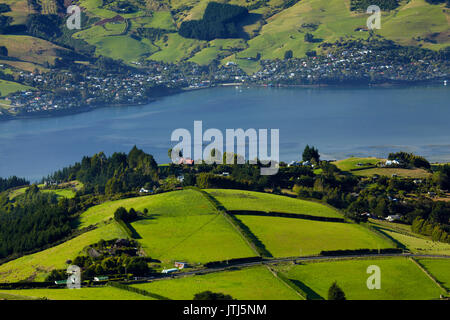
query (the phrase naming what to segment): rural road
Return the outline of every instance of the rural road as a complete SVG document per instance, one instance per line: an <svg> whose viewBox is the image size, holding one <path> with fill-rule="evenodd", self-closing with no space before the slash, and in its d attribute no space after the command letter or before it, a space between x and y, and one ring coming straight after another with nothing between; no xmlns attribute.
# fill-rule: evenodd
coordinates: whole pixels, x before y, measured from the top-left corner
<svg viewBox="0 0 450 320"><path fill-rule="evenodd" d="M162 275L157 277L142 278L134 281L127 281L127 284L136 283L148 282L170 278L177 278L187 276L197 275L218 272L234 268L241 268L250 267L258 265L274 264L282 262L292 262L326 260L342 260L364 258L396 257L432 258L439 258L450 259L450 256L442 255L429 255L421 254L400 253L396 254L378 254L356 255L330 256L308 256L292 257L271 259L267 258L259 261L233 264L228 266L224 266L213 268L208 268L197 270Z"/></svg>

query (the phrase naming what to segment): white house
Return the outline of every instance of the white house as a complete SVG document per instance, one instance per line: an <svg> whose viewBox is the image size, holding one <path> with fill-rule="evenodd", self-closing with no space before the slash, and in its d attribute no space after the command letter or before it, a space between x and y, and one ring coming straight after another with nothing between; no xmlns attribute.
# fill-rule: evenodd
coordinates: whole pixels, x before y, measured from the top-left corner
<svg viewBox="0 0 450 320"><path fill-rule="evenodd" d="M395 220L400 220L402 216L397 214L395 215L390 215L386 217L386 220L390 222L397 221Z"/></svg>
<svg viewBox="0 0 450 320"><path fill-rule="evenodd" d="M163 268L162 273L166 274L171 273L178 271L178 268L173 268L169 269L164 269Z"/></svg>
<svg viewBox="0 0 450 320"><path fill-rule="evenodd" d="M400 162L397 160L388 160L385 162L385 166L400 165Z"/></svg>

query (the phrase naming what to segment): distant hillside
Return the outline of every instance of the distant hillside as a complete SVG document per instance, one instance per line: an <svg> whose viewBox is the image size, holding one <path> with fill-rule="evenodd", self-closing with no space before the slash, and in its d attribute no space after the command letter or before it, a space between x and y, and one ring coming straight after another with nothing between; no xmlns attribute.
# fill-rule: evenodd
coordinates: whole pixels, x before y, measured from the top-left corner
<svg viewBox="0 0 450 320"><path fill-rule="evenodd" d="M292 51L293 57L302 57L313 50L319 53L323 52L322 43L333 42L342 38L368 38L366 22L369 15L364 11L368 1L360 0L233 0L225 2L249 14L240 14L222 24L214 24L214 31L200 24L210 0L121 0L4 0L10 11L5 7L1 16L13 18L6 32L10 35L0 35L0 44L11 50L9 56L17 60L35 64L36 69L45 67L44 62L50 63L61 54L55 50L55 45L86 54L102 55L121 60L129 64L143 59L158 60L167 62L190 61L205 65L215 60L222 62L234 61L248 72L259 69L259 59L282 59L287 51ZM437 50L448 46L450 42L449 13L448 2L437 0L377 0L369 3L378 4L383 10L380 30L374 30L374 33L403 45L418 46ZM55 34L46 36L38 32L25 38L31 30L26 31L27 17L32 14L59 15L61 22L54 25ZM78 4L83 10L82 30L69 31L65 26L65 9L72 4ZM49 44L35 37L45 38ZM38 42L40 49L34 49ZM187 32L185 26L191 26Z"/></svg>

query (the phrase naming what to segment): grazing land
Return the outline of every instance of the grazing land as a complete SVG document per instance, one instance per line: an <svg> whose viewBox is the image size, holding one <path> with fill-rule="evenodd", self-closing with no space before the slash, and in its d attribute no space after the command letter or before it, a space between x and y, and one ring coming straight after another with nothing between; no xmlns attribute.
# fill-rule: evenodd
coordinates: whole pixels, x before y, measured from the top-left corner
<svg viewBox="0 0 450 320"><path fill-rule="evenodd" d="M29 86L26 86L16 82L3 80L0 79L0 96L7 96L8 94L20 91L32 90L33 88Z"/></svg>
<svg viewBox="0 0 450 320"><path fill-rule="evenodd" d="M196 215L209 214L215 212L213 206L198 192L191 190L183 190L181 191L176 191L160 194L148 196L131 198L120 200L106 202L100 205L90 208L80 216L80 228L95 224L102 221L108 220L113 217L115 210L121 206L127 209L133 208L138 211L143 211L148 208L148 213L150 217L157 217L161 216L168 217L174 217L182 215Z"/></svg>
<svg viewBox="0 0 450 320"><path fill-rule="evenodd" d="M119 289L112 287L100 287L96 288L86 287L88 288L74 289L33 289L11 290L0 292L0 298L4 294L9 301L8 295L11 295L18 300L31 299L40 299L45 298L51 300L152 300L152 298L128 291Z"/></svg>
<svg viewBox="0 0 450 320"><path fill-rule="evenodd" d="M450 255L450 244L441 242L433 241L429 238L423 235L412 233L409 225L391 223L376 221L372 223L382 232L404 245L406 249L407 249L413 253L422 254L429 254Z"/></svg>
<svg viewBox="0 0 450 320"><path fill-rule="evenodd" d="M300 282L314 292L316 295L326 299L328 289L335 280L346 294L347 299L356 300L396 300L411 299L415 300L432 299L438 299L442 291L426 274L411 261L406 258L392 258L388 259L364 260L331 261L324 263L310 263L299 265L287 265L279 268L289 279ZM381 273L381 289L368 290L366 282L369 275L366 271L367 266L375 265L379 266Z"/></svg>
<svg viewBox="0 0 450 320"><path fill-rule="evenodd" d="M143 239L139 240L147 254L153 258L159 259L166 264L176 261L186 261L192 264L246 257L257 256L233 228L227 220L221 214L197 215L191 215L171 217L158 216L154 218L136 221L131 224Z"/></svg>
<svg viewBox="0 0 450 320"><path fill-rule="evenodd" d="M375 166L378 162L386 160L373 157L361 158L356 157L352 157L350 158L333 162L332 163L337 166L340 170L345 171L349 171L366 167Z"/></svg>
<svg viewBox="0 0 450 320"><path fill-rule="evenodd" d="M43 281L47 275L51 270L65 268L67 259L73 259L82 251L84 247L97 242L102 239L107 240L117 238L122 238L127 237L117 223L112 222L107 224L101 224L97 229L86 232L72 239L48 249L13 260L4 264L0 265L0 282L16 282L26 279L30 281Z"/></svg>
<svg viewBox="0 0 450 320"><path fill-rule="evenodd" d="M364 228L355 224L346 223L324 222L289 218L236 215L238 217L266 247L266 248L272 255L277 257L300 256L317 255L323 250L357 249L366 248L377 249L393 247L391 243L381 238Z"/></svg>
<svg viewBox="0 0 450 320"><path fill-rule="evenodd" d="M372 176L376 174L382 176L386 176L391 177L392 175L396 175L400 177L420 179L430 177L431 173L423 169L417 169L419 168L414 169L394 168L371 168L373 169L368 169L355 171L351 172L355 175L362 176Z"/></svg>
<svg viewBox="0 0 450 320"><path fill-rule="evenodd" d="M440 284L448 290L446 291L450 291L450 260L446 259L436 259L419 259L420 264L424 266L426 270L434 276Z"/></svg>
<svg viewBox="0 0 450 320"><path fill-rule="evenodd" d="M207 189L206 191L216 198L228 210L249 210L269 212L277 212L294 213L324 217L343 217L336 210L330 207L310 201L306 201L283 196L250 191L223 189Z"/></svg>
<svg viewBox="0 0 450 320"><path fill-rule="evenodd" d="M266 267L253 267L235 271L228 271L169 280L156 281L149 283L133 285L135 287L173 299L184 299L191 300L196 293L208 290L215 292L220 292L231 295L234 298L241 300L293 300L300 299L296 292L274 276Z"/></svg>

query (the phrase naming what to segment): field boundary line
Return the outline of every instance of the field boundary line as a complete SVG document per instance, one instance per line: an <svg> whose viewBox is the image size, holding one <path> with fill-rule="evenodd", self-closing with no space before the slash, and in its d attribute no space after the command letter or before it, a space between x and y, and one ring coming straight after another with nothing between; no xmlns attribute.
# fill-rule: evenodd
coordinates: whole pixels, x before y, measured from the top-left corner
<svg viewBox="0 0 450 320"><path fill-rule="evenodd" d="M424 266L417 260L413 257L408 258L415 264L416 264L418 268L428 276L439 288L447 294L449 293L449 291L439 283L439 281L427 270L425 266Z"/></svg>
<svg viewBox="0 0 450 320"><path fill-rule="evenodd" d="M396 248L403 249L401 250L407 251L411 251L404 244L385 233L381 230L379 230L376 226L372 226L369 221L366 223L361 225L371 232L373 234L379 237L380 238L385 240L391 244Z"/></svg>
<svg viewBox="0 0 450 320"><path fill-rule="evenodd" d="M234 216L229 214L224 206L213 196L207 192L196 187L191 187L188 189L194 190L200 193L212 204L216 211L224 217L243 239L247 244L258 256L265 257L273 257L271 253L266 249L264 244L253 234L249 228L242 223L239 219ZM247 232L243 227L244 225L248 230ZM260 242L259 246L256 242Z"/></svg>
<svg viewBox="0 0 450 320"><path fill-rule="evenodd" d="M286 286L292 290L299 296L300 296L302 300L308 300L304 292L301 291L300 288L299 288L287 278L279 276L279 272L278 272L274 270L269 266L266 265L266 268L272 273L274 277L284 284Z"/></svg>

